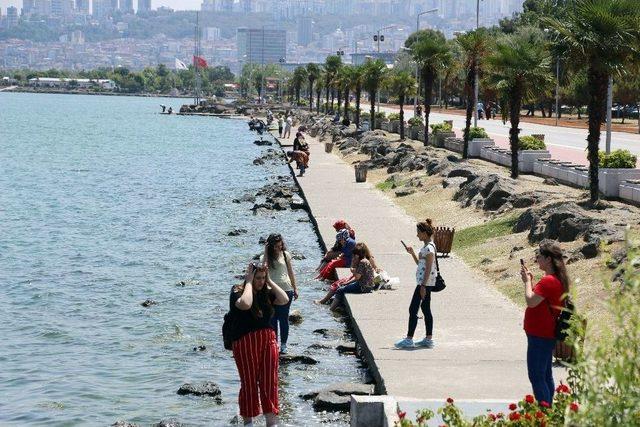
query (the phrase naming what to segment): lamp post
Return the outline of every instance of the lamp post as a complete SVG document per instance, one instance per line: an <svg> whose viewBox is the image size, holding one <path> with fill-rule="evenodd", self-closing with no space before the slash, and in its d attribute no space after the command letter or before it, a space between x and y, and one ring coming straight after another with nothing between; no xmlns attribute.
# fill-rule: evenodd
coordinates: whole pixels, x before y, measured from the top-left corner
<svg viewBox="0 0 640 427"><path fill-rule="evenodd" d="M417 115L417 109L418 101L420 90L419 67L416 61L416 73L417 91L414 97L414 115ZM418 32L420 27L420 16L425 14L437 12L439 8L435 8L422 12L418 13L416 19L416 32Z"/></svg>
<svg viewBox="0 0 640 427"><path fill-rule="evenodd" d="M384 39L384 35L381 35L380 32L391 28L395 26L396 25L389 25L391 26L386 26L381 28L376 31L376 35L373 36L374 43L375 42L377 42L377 59L380 59L380 42L385 40ZM377 111L376 112L380 113L380 90L378 90L376 94Z"/></svg>
<svg viewBox="0 0 640 427"><path fill-rule="evenodd" d="M607 109L606 116L607 120L606 127L606 146L605 148L606 154L609 154L611 150L611 136L612 114L613 82L613 78L610 74L608 83L607 104Z"/></svg>
<svg viewBox="0 0 640 427"><path fill-rule="evenodd" d="M474 127L477 127L478 117L478 111L477 111L479 92L479 73L477 61L476 62L475 68L474 97L474 103L473 107L474 115ZM480 4L480 0L476 0L476 32L479 28L479 18Z"/></svg>

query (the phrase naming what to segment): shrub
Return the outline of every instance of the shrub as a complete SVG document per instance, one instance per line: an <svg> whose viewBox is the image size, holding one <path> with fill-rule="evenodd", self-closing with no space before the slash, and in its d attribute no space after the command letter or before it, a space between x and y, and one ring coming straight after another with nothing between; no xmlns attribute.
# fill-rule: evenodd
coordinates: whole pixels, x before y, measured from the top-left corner
<svg viewBox="0 0 640 427"><path fill-rule="evenodd" d="M409 126L417 126L424 125L424 123L422 117L419 117L415 116L411 118L408 121Z"/></svg>
<svg viewBox="0 0 640 427"><path fill-rule="evenodd" d="M395 121L400 120L400 114L398 113L391 113L388 115L388 119L391 121Z"/></svg>
<svg viewBox="0 0 640 427"><path fill-rule="evenodd" d="M363 120L369 120L370 118L370 113L366 112L362 112L360 115L360 118Z"/></svg>
<svg viewBox="0 0 640 427"><path fill-rule="evenodd" d="M524 136L519 139L519 150L545 150L546 148L545 142L532 136Z"/></svg>
<svg viewBox="0 0 640 427"><path fill-rule="evenodd" d="M477 138L487 138L489 137L487 133L484 128L478 127L470 127L469 136L469 140L471 140Z"/></svg>
<svg viewBox="0 0 640 427"><path fill-rule="evenodd" d="M375 117L377 121L382 120L383 120L387 117L386 116L385 112L380 111L382 112L377 112L375 113Z"/></svg>
<svg viewBox="0 0 640 427"><path fill-rule="evenodd" d="M439 132L451 132L452 130L452 125L448 123L442 122L443 123L438 123L430 125L433 134L435 134Z"/></svg>
<svg viewBox="0 0 640 427"><path fill-rule="evenodd" d="M604 151L599 151L599 168L616 168L635 169L637 161L637 156L633 155L627 150L622 150L621 149L612 151L608 156Z"/></svg>

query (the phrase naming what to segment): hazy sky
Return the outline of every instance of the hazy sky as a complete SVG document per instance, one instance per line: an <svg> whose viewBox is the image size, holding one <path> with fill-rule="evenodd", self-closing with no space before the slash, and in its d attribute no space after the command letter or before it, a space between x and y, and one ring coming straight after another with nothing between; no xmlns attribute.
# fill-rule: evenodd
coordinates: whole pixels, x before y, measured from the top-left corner
<svg viewBox="0 0 640 427"><path fill-rule="evenodd" d="M152 7L156 8L160 6L168 6L172 8L177 10L194 9L199 9L202 2L202 0L152 0ZM3 15L6 14L6 7L11 6L16 6L19 10L22 6L22 0L0 0L0 6L2 10ZM134 0L134 7L137 7L137 0Z"/></svg>

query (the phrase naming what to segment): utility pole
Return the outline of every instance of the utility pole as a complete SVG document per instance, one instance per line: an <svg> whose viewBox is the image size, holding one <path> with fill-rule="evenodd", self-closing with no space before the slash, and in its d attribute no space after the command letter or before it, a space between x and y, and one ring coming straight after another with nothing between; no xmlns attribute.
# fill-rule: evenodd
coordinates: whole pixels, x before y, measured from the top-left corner
<svg viewBox="0 0 640 427"><path fill-rule="evenodd" d="M609 154L611 150L611 135L612 113L612 105L613 83L613 79L610 74L608 84L607 106L606 119L607 117L606 130L606 154Z"/></svg>
<svg viewBox="0 0 640 427"><path fill-rule="evenodd" d="M377 34L378 35L374 36L374 39L377 43L377 59L380 59L380 43L382 40L380 39L384 37L384 35L381 36L380 33L382 31L393 27L396 25L391 25L379 29L377 30ZM380 90L378 90L376 94L377 111L376 112L380 113ZM385 65L386 67L386 63L385 61Z"/></svg>
<svg viewBox="0 0 640 427"><path fill-rule="evenodd" d="M473 107L474 115L474 127L477 127L478 117L478 111L477 111L479 92L479 72L478 61L476 61L475 68L474 96L474 103ZM476 5L476 32L479 28L479 20L480 0L476 0L477 4Z"/></svg>
<svg viewBox="0 0 640 427"><path fill-rule="evenodd" d="M555 98L556 118L555 122L555 126L558 126L559 122L560 109L559 104L559 99L560 81L559 83L560 75L560 58L558 55L556 63L556 81Z"/></svg>
<svg viewBox="0 0 640 427"><path fill-rule="evenodd" d="M414 97L414 115L418 116L417 115L417 109L418 101L420 90L420 85L419 66L416 61L416 73L417 91ZM420 15L436 12L438 11L438 7L430 10L418 13L416 20L416 34L420 28Z"/></svg>

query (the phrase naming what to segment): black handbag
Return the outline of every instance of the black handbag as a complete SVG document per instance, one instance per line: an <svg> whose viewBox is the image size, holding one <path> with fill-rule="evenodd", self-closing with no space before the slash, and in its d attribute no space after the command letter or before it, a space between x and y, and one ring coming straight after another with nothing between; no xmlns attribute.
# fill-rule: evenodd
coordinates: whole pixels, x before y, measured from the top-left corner
<svg viewBox="0 0 640 427"><path fill-rule="evenodd" d="M235 325L235 317L232 311L228 311L224 316L222 327L222 332L224 347L227 350L232 350L232 346L233 342L237 339L237 331Z"/></svg>
<svg viewBox="0 0 640 427"><path fill-rule="evenodd" d="M437 250L433 244L435 254L436 270L437 273L435 281L435 285L429 289L432 292L440 292L446 288L446 285L443 277L441 276L439 268Z"/></svg>

